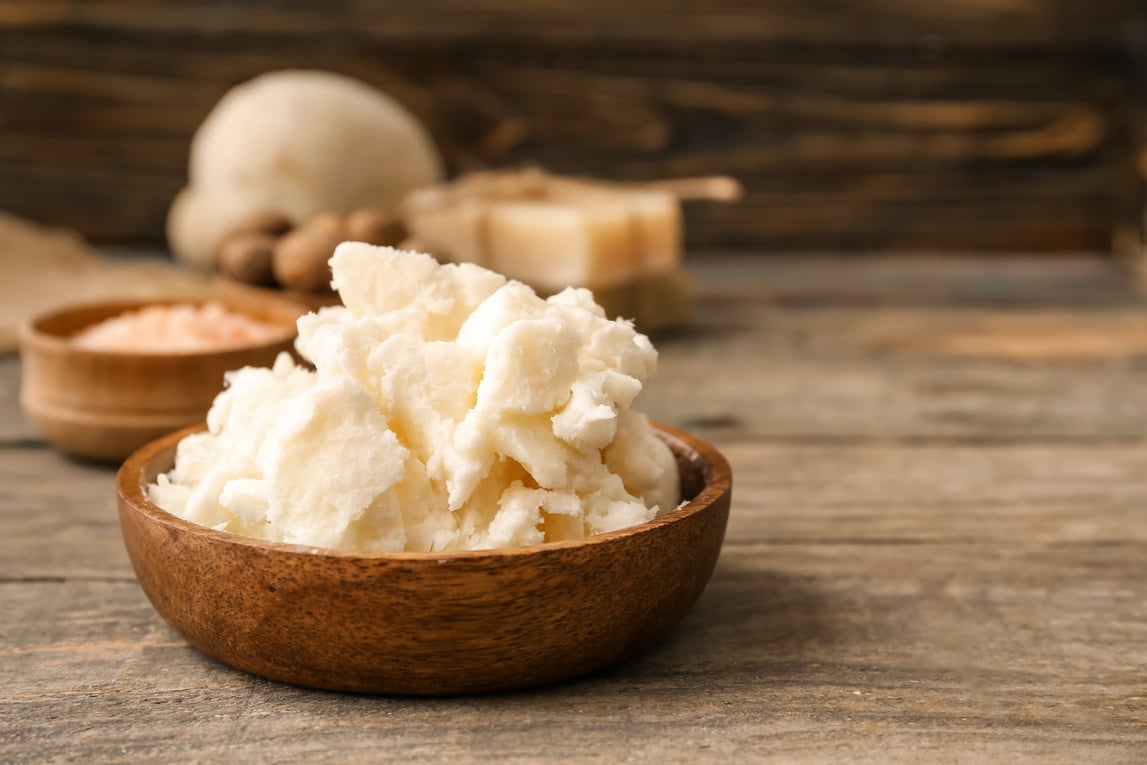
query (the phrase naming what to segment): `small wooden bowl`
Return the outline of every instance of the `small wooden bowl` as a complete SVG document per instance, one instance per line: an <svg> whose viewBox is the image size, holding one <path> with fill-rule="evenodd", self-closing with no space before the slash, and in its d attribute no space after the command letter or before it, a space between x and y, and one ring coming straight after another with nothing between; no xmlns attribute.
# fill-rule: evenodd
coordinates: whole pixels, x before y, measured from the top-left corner
<svg viewBox="0 0 1147 765"><path fill-rule="evenodd" d="M657 428L678 459L686 505L641 526L583 539L509 550L442 553L381 553L351 552L267 542L202 527L173 516L147 500L144 487L172 466L176 444L192 428L149 444L126 461L118 474L118 507L125 544L140 583L158 612L201 651L235 668L283 682L332 690L407 695L456 695L515 689L559 681L611 665L649 646L677 624L702 592L718 559L730 506L732 478L726 459L707 442L668 427Z"/></svg>
<svg viewBox="0 0 1147 765"><path fill-rule="evenodd" d="M296 333L295 320L305 309L285 301L248 306L238 301L221 300L228 308L282 329L272 340L256 345L211 351L176 353L136 353L92 350L78 347L68 338L86 327L125 312L156 304L202 304L198 299L153 301L122 301L75 306L51 312L23 323L19 332L22 366L21 404L27 417L47 441L71 455L102 461L119 461L155 438L203 420L213 400L223 387L223 372L249 365L269 366L281 351L291 351Z"/></svg>

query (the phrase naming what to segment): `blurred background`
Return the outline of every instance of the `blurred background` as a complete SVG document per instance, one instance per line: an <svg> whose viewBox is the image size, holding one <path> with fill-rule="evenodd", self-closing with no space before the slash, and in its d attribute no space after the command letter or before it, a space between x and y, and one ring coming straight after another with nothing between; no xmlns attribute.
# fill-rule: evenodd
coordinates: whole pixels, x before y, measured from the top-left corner
<svg viewBox="0 0 1147 765"><path fill-rule="evenodd" d="M747 194L739 205L702 205L688 211L688 245L757 254L808 251L1104 251L1141 246L1147 95L1147 4L1130 0L867 0L663 2L596 0L370 2L283 0L233 2L1 0L0 5L0 209L46 224L69 227L99 245L161 247L168 205L186 179L189 138L227 89L268 70L290 67L339 71L376 86L402 102L428 126L452 173L533 162L551 170L622 180L726 173L742 180Z"/></svg>

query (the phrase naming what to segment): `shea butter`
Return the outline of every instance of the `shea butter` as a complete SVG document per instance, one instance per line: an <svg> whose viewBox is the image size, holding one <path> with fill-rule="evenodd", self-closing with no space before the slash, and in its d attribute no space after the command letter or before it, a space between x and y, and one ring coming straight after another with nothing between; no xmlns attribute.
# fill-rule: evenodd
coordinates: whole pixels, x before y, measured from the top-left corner
<svg viewBox="0 0 1147 765"><path fill-rule="evenodd" d="M530 287L473 264L440 265L428 255L344 242L331 259L333 285L344 303L300 318L297 350L315 365L311 371L283 354L271 369L246 368L232 373L208 415L208 429L180 441L174 468L149 487L149 497L165 510L202 525L268 540L342 549L393 551L435 551L504 548L580 538L640 524L678 506L679 480L675 458L633 403L657 365L656 350L629 322L609 320L587 290L570 288L543 300Z"/></svg>

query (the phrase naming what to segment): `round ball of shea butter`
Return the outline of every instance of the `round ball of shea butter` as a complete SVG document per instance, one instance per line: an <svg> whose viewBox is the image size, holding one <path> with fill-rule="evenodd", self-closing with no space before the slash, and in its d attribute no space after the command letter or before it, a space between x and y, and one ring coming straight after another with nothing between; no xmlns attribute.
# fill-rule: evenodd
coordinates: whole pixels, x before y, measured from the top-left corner
<svg viewBox="0 0 1147 765"><path fill-rule="evenodd" d="M413 189L434 184L442 178L442 161L426 129L397 101L360 81L330 72L289 70L266 73L227 92L194 135L191 147L188 187L169 214L169 245L186 262L209 267L223 232L240 218L258 210L277 210L294 220L304 220L324 210L347 214L363 206L393 211L401 199Z"/></svg>

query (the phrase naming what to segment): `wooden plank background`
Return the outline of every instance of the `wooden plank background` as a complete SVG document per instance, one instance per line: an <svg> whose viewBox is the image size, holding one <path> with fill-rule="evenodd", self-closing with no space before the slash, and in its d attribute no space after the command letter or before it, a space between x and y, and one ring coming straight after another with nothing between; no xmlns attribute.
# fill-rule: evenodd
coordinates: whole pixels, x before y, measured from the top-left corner
<svg viewBox="0 0 1147 765"><path fill-rule="evenodd" d="M166 206L183 181L189 135L230 85L283 66L342 71L387 89L427 122L454 170L532 161L556 169L625 179L726 172L743 178L750 193L740 206L699 206L688 214L690 244L761 252L822 249L1107 250L1117 223L1138 225L1144 205L1133 162L1144 131L1139 119L1147 10L1136 0L823 0L816 2L545 0L520 4L431 0L421 3L287 0L125 2L121 0L0 0L0 208L48 223L72 226L99 242L151 245L161 240Z"/></svg>

